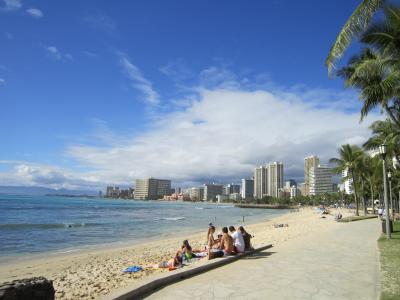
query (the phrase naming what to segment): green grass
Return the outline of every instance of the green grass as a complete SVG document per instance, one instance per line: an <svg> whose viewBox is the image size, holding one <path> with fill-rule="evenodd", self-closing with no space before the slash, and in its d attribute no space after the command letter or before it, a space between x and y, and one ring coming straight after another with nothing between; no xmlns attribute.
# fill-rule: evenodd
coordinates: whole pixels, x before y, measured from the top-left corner
<svg viewBox="0 0 400 300"><path fill-rule="evenodd" d="M393 227L392 240L387 240L386 235L382 234L382 235L378 241L380 251L381 273L381 300L389 300L400 299L400 222L394 222Z"/></svg>
<svg viewBox="0 0 400 300"><path fill-rule="evenodd" d="M343 218L337 222L351 222L356 221L369 219L373 218L377 218L377 216L375 215L369 215L365 216L351 216Z"/></svg>

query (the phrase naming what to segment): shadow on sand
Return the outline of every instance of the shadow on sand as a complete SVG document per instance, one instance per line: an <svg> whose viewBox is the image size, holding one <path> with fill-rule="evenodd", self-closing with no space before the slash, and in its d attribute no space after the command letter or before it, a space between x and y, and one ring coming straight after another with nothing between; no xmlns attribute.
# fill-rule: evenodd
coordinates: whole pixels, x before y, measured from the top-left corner
<svg viewBox="0 0 400 300"><path fill-rule="evenodd" d="M273 254L277 253L275 252L258 252L254 253L245 257L244 257L240 259L246 260L259 259L266 258L272 255Z"/></svg>

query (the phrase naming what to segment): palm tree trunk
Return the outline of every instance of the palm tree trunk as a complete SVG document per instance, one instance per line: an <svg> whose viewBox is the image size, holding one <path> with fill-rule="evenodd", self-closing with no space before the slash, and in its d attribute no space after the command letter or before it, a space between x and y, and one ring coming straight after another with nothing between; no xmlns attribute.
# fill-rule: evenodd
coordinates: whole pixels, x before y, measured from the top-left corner
<svg viewBox="0 0 400 300"><path fill-rule="evenodd" d="M371 180L370 183L371 196L372 206L372 214L375 214L374 197L374 192L372 182Z"/></svg>
<svg viewBox="0 0 400 300"><path fill-rule="evenodd" d="M367 215L368 213L367 209L367 205L365 195L364 184L364 180L363 178L361 182L362 186L362 199L364 211L364 215Z"/></svg>
<svg viewBox="0 0 400 300"><path fill-rule="evenodd" d="M351 170L351 174L354 188L354 197L356 205L356 211L355 215L358 216L359 216L359 205L357 195L357 191L356 184L354 176L354 174L353 170Z"/></svg>

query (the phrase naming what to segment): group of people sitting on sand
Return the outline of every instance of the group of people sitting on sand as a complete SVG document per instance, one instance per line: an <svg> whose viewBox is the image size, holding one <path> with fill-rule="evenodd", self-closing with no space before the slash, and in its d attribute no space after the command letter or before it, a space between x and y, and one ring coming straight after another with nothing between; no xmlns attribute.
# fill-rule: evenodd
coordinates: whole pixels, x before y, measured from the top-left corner
<svg viewBox="0 0 400 300"><path fill-rule="evenodd" d="M184 262L194 258L198 258L207 256L210 259L227 255L234 255L242 253L246 250L252 249L251 242L252 236L246 232L242 225L237 230L232 226L229 227L229 235L227 226L222 228L222 234L219 234L217 238L214 238L215 228L210 222L207 235L207 244L204 249L193 249L188 240L184 240L181 247L170 260L161 262L161 263L149 266L146 268L168 268L169 270L173 270L181 266Z"/></svg>
<svg viewBox="0 0 400 300"><path fill-rule="evenodd" d="M207 250L208 258L211 259L215 257L220 257L226 255L234 255L245 251L251 249L251 235L241 226L236 230L234 226L229 226L229 231L227 227L222 227L222 234L219 234L217 238L214 238L215 228L210 222L207 237Z"/></svg>

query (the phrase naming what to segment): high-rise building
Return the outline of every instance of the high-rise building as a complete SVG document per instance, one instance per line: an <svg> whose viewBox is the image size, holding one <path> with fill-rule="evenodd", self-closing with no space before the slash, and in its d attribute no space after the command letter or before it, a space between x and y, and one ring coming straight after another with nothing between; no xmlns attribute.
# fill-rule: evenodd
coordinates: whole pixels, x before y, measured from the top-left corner
<svg viewBox="0 0 400 300"><path fill-rule="evenodd" d="M171 181L167 180L151 178L146 178L144 179L136 179L136 185L135 190L134 199L141 200L146 200L157 199L165 195L171 195Z"/></svg>
<svg viewBox="0 0 400 300"><path fill-rule="evenodd" d="M249 199L254 197L254 180L252 179L242 179L241 190L241 195L242 199Z"/></svg>
<svg viewBox="0 0 400 300"><path fill-rule="evenodd" d="M332 191L332 177L333 173L331 168L327 166L319 165L320 166L310 168L309 177L309 195L315 195L327 193L331 193Z"/></svg>
<svg viewBox="0 0 400 300"><path fill-rule="evenodd" d="M224 187L224 193L225 195L229 195L235 193L240 193L240 185L234 184L229 184L225 186Z"/></svg>
<svg viewBox="0 0 400 300"><path fill-rule="evenodd" d="M202 187L193 187L189 189L188 188L188 193L192 201L199 201L203 200L204 194L204 188Z"/></svg>
<svg viewBox="0 0 400 300"><path fill-rule="evenodd" d="M267 194L268 196L277 197L279 196L279 190L284 188L283 187L283 163L281 162L273 162L268 164L268 175Z"/></svg>
<svg viewBox="0 0 400 300"><path fill-rule="evenodd" d="M107 186L106 191L106 198L111 198L113 190L114 190L114 187L112 186Z"/></svg>
<svg viewBox="0 0 400 300"><path fill-rule="evenodd" d="M113 186L115 187L111 186L107 186L106 193L106 198L119 198L120 196L120 191L119 187Z"/></svg>
<svg viewBox="0 0 400 300"><path fill-rule="evenodd" d="M263 197L267 195L268 191L267 192L268 180L267 181L268 177L267 167L263 166L259 166L261 167L255 169L254 174L254 198L258 199L262 199Z"/></svg>
<svg viewBox="0 0 400 300"><path fill-rule="evenodd" d="M290 191L291 187L293 186L297 186L297 184L295 180L291 179L290 179L286 181L285 180L284 190L286 191Z"/></svg>
<svg viewBox="0 0 400 300"><path fill-rule="evenodd" d="M206 201L211 201L215 200L217 195L222 195L223 193L223 185L213 184L204 184L204 193L203 200Z"/></svg>
<svg viewBox="0 0 400 300"><path fill-rule="evenodd" d="M305 183L301 183L297 186L299 186L299 190L301 195L305 195L306 191L305 190Z"/></svg>
<svg viewBox="0 0 400 300"><path fill-rule="evenodd" d="M292 187L291 185L290 192L290 199L292 199L298 196L300 196L300 191L294 184Z"/></svg>
<svg viewBox="0 0 400 300"><path fill-rule="evenodd" d="M310 172L311 168L316 168L319 164L320 162L318 157L314 155L304 158L304 196L309 196L310 194Z"/></svg>
<svg viewBox="0 0 400 300"><path fill-rule="evenodd" d="M349 195L353 194L353 182L352 178L349 178L348 170L346 169L342 171L342 177L344 180L343 184L342 186L345 193L345 194Z"/></svg>

